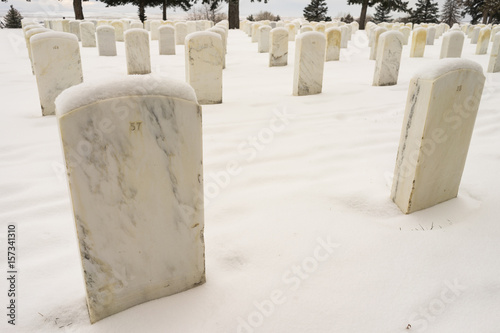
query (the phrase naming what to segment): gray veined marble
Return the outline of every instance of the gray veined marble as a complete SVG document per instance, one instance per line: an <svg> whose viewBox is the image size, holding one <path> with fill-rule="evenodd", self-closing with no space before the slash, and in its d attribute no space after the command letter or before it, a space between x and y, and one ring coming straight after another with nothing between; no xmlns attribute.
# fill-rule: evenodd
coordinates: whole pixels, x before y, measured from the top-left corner
<svg viewBox="0 0 500 333"><path fill-rule="evenodd" d="M140 74L151 74L150 46L149 48L149 35L147 31L143 29L130 29L125 32L125 46L127 65L127 71L129 75Z"/></svg>
<svg viewBox="0 0 500 333"><path fill-rule="evenodd" d="M271 30L270 35L270 40L269 63L269 67L287 66L288 62L288 38L289 33L287 29L283 28L276 28Z"/></svg>
<svg viewBox="0 0 500 333"><path fill-rule="evenodd" d="M323 76L325 59L326 45L326 38L324 33L314 32L306 32L306 33L299 35L296 40L296 44L294 70L293 95L300 96L318 94L322 92Z"/></svg>
<svg viewBox="0 0 500 333"><path fill-rule="evenodd" d="M403 46L403 41L404 37L403 34L397 31L388 31L380 35L378 43L378 46L373 84L375 86L385 86L397 84Z"/></svg>
<svg viewBox="0 0 500 333"><path fill-rule="evenodd" d="M57 100L57 112L71 195L86 289L88 311L92 323L141 303L184 291L205 282L204 249L202 122L201 109L191 88L182 82L144 75L124 77L95 86L84 84L65 91ZM121 86L111 92L105 91L111 86Z"/></svg>
<svg viewBox="0 0 500 333"><path fill-rule="evenodd" d="M108 25L102 25L97 27L96 31L99 56L116 56L117 54L115 35L115 30L112 26Z"/></svg>

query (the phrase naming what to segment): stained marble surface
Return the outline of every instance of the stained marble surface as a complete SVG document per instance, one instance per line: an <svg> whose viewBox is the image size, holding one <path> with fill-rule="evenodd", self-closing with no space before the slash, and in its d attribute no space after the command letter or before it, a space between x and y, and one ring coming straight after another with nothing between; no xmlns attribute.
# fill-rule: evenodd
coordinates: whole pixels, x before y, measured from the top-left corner
<svg viewBox="0 0 500 333"><path fill-rule="evenodd" d="M478 38L476 50L476 54L478 55L482 55L487 54L491 36L491 30L489 27L481 28Z"/></svg>
<svg viewBox="0 0 500 333"><path fill-rule="evenodd" d="M125 32L125 48L127 67L127 72L129 75L138 74L151 74L151 65L149 41L149 35L147 31L143 29L130 29Z"/></svg>
<svg viewBox="0 0 500 333"><path fill-rule="evenodd" d="M271 30L270 35L270 42L269 63L269 67L287 66L288 62L288 30L284 28L276 28Z"/></svg>
<svg viewBox="0 0 500 333"><path fill-rule="evenodd" d="M195 91L200 104L217 104L222 103L222 80L223 58L223 45L221 36L213 32L206 31L202 32L197 32L187 35L185 42L186 68L186 81L192 86Z"/></svg>
<svg viewBox="0 0 500 333"><path fill-rule="evenodd" d="M499 59L498 55L500 52L500 30L494 37L492 47L490 54L490 57L487 72L491 73L495 73L500 71L500 57Z"/></svg>
<svg viewBox="0 0 500 333"><path fill-rule="evenodd" d="M461 57L465 39L464 33L460 31L449 31L443 35L443 40L441 48L440 58L459 58Z"/></svg>
<svg viewBox="0 0 500 333"><path fill-rule="evenodd" d="M322 92L323 76L325 59L326 45L326 38L324 33L314 32L308 32L300 35L296 38L293 89L293 95L300 96L318 94Z"/></svg>
<svg viewBox="0 0 500 333"><path fill-rule="evenodd" d="M341 32L340 28L333 27L326 30L326 52L325 59L328 63L328 61L338 61L340 56L341 40Z"/></svg>
<svg viewBox="0 0 500 333"><path fill-rule="evenodd" d="M58 115L82 263L90 319L92 323L141 303L187 290L205 282L204 249L202 134L201 109L195 100L187 100L161 95L147 95L148 85L144 85L144 96L125 96L105 99ZM79 97L86 92L82 90L77 92ZM103 127L103 123L113 125Z"/></svg>
<svg viewBox="0 0 500 333"><path fill-rule="evenodd" d="M227 44L226 46L227 41L227 37L225 29L220 26L216 26L207 30L207 31L216 33L221 37L223 50L222 51L222 68L225 69L226 67L226 62Z"/></svg>
<svg viewBox="0 0 500 333"><path fill-rule="evenodd" d="M375 86L385 86L397 84L401 59L403 47L403 34L397 31L388 31L380 35L378 43L378 46L373 84Z"/></svg>
<svg viewBox="0 0 500 333"><path fill-rule="evenodd" d="M115 32L113 27L109 25L102 25L97 27L96 31L99 56L116 56L117 54L115 35Z"/></svg>
<svg viewBox="0 0 500 333"><path fill-rule="evenodd" d="M400 140L393 181L391 198L405 214L427 208L456 197L465 163L485 80L481 66L469 60L455 59L451 58L441 60L419 76L412 79L410 86Z"/></svg>
<svg viewBox="0 0 500 333"><path fill-rule="evenodd" d="M426 43L427 36L427 32L425 28L419 27L413 31L412 38L412 42L410 50L410 57L423 57L424 55Z"/></svg>
<svg viewBox="0 0 500 333"><path fill-rule="evenodd" d="M41 107L43 116L51 115L55 115L55 106L54 102L57 96L64 90L83 81L79 44L77 37L73 34L61 32L46 32L32 36L30 40L33 60L33 67L35 72Z"/></svg>
<svg viewBox="0 0 500 333"><path fill-rule="evenodd" d="M114 29L115 35L115 41L118 42L123 42L124 40L124 31L123 22L122 22L118 20L115 20L110 23L110 24L115 30Z"/></svg>
<svg viewBox="0 0 500 333"><path fill-rule="evenodd" d="M91 22L82 22L80 25L81 37L82 47L96 47L96 43L95 28L94 24Z"/></svg>

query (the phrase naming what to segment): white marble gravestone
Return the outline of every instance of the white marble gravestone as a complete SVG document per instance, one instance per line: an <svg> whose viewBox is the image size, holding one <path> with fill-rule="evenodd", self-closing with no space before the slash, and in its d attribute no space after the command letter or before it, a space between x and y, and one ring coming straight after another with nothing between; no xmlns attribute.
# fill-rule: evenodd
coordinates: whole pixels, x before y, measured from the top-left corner
<svg viewBox="0 0 500 333"><path fill-rule="evenodd" d="M313 30L315 29L311 26L307 25L305 26L303 26L299 31L300 34L307 32L315 31Z"/></svg>
<svg viewBox="0 0 500 333"><path fill-rule="evenodd" d="M389 30L388 29L383 27L379 27L375 29L375 30L372 34L372 44L370 52L370 60L376 60L377 53L378 47L378 40L380 35L385 32Z"/></svg>
<svg viewBox="0 0 500 333"><path fill-rule="evenodd" d="M411 80L400 140L391 194L392 199L399 207L406 214L430 207L456 197L461 179L485 80L481 66L469 60L450 58L440 60L417 73Z"/></svg>
<svg viewBox="0 0 500 333"><path fill-rule="evenodd" d="M427 30L426 46L427 45L434 45L434 41L436 37L437 32L435 27L429 27Z"/></svg>
<svg viewBox="0 0 500 333"><path fill-rule="evenodd" d="M192 33L187 35L185 42L186 72L186 81L194 88L199 104L217 104L222 103L222 81L223 59L223 44L221 36L213 32L205 31Z"/></svg>
<svg viewBox="0 0 500 333"><path fill-rule="evenodd" d="M219 27L215 27L208 29L208 31L216 33L220 36L222 40L223 54L223 69L227 68L226 67L226 36L225 31L223 28Z"/></svg>
<svg viewBox="0 0 500 333"><path fill-rule="evenodd" d="M80 25L80 31L81 35L82 47L96 47L96 43L95 28L94 24L91 22L82 22Z"/></svg>
<svg viewBox="0 0 500 333"><path fill-rule="evenodd" d="M144 26L142 22L133 22L130 24L130 28L133 29L144 29Z"/></svg>
<svg viewBox="0 0 500 333"><path fill-rule="evenodd" d="M123 22L122 22L118 20L115 20L111 22L111 27L112 25L115 30L115 41L119 42L123 42L124 40L124 29Z"/></svg>
<svg viewBox="0 0 500 333"><path fill-rule="evenodd" d="M176 45L175 28L168 25L164 25L159 28L159 55L176 55Z"/></svg>
<svg viewBox="0 0 500 333"><path fill-rule="evenodd" d="M151 74L151 69L150 51L149 42L149 35L147 31L143 29L130 29L125 32L125 46L127 66L127 72L129 75L138 74Z"/></svg>
<svg viewBox="0 0 500 333"><path fill-rule="evenodd" d="M55 106L54 102L57 96L64 90L74 85L80 84L83 80L79 45L77 37L73 34L69 33L55 32L46 32L32 36L30 40L33 60L33 65L35 72L41 107L43 116L55 114Z"/></svg>
<svg viewBox="0 0 500 333"><path fill-rule="evenodd" d="M342 36L341 33L341 29L336 27L332 27L327 29L325 34L326 38L326 52L325 61L338 61L340 56L341 40Z"/></svg>
<svg viewBox="0 0 500 333"><path fill-rule="evenodd" d="M399 32L401 32L402 33L404 38L403 39L403 45L408 45L410 34L411 36L411 30L410 28L406 26L403 26L399 28Z"/></svg>
<svg viewBox="0 0 500 333"><path fill-rule="evenodd" d="M294 24L289 23L285 25L285 29L287 29L288 33L288 41L295 41L296 35L296 28Z"/></svg>
<svg viewBox="0 0 500 333"><path fill-rule="evenodd" d="M269 67L287 66L288 62L288 30L285 28L276 28L271 30L270 35L270 42L269 63Z"/></svg>
<svg viewBox="0 0 500 333"><path fill-rule="evenodd" d="M341 26L340 25L341 37L341 48L346 48L348 47L349 35L349 28L345 25Z"/></svg>
<svg viewBox="0 0 500 333"><path fill-rule="evenodd" d="M490 40L490 42L493 42L495 37L496 33L500 32L500 26L496 26L491 29Z"/></svg>
<svg viewBox="0 0 500 333"><path fill-rule="evenodd" d="M251 37L251 41L252 43L256 43L258 42L259 34L259 29L262 25L259 23L255 23L253 24L252 25Z"/></svg>
<svg viewBox="0 0 500 333"><path fill-rule="evenodd" d="M204 242L202 126L201 109L191 88L183 82L143 75L116 78L99 84L83 84L67 90L57 100L57 114L70 189L85 285L87 305L91 323L95 322L141 303L182 292L205 282Z"/></svg>
<svg viewBox="0 0 500 333"><path fill-rule="evenodd" d="M196 32L196 22L192 21L188 21L186 22L187 26L187 34L192 34L190 33Z"/></svg>
<svg viewBox="0 0 500 333"><path fill-rule="evenodd" d="M449 31L443 35L443 40L441 49L440 58L459 58L461 57L465 39L465 34L461 31Z"/></svg>
<svg viewBox="0 0 500 333"><path fill-rule="evenodd" d="M481 27L471 27L473 28L470 33L471 44L477 44L479 36L481 29Z"/></svg>
<svg viewBox="0 0 500 333"><path fill-rule="evenodd" d="M115 35L115 32L113 27L109 25L102 25L97 27L96 31L99 56L116 56L117 54Z"/></svg>
<svg viewBox="0 0 500 333"><path fill-rule="evenodd" d="M492 48L491 50L489 63L487 72L492 73L496 73L500 71L500 57L498 57L500 50L500 30L495 36L493 42Z"/></svg>
<svg viewBox="0 0 500 333"><path fill-rule="evenodd" d="M43 28L39 27L41 28L36 28L26 31L25 35L27 43L27 48L31 66L33 76L35 73L33 65L33 59L31 49L31 43L30 41L31 37L40 33L48 32L52 31L49 29Z"/></svg>
<svg viewBox="0 0 500 333"><path fill-rule="evenodd" d="M378 43L378 49L376 59L376 63L373 84L375 86L385 86L397 84L403 45L403 41L404 37L403 34L397 31L388 31L380 35Z"/></svg>
<svg viewBox="0 0 500 333"><path fill-rule="evenodd" d="M296 38L294 72L293 91L293 95L300 96L318 94L322 92L323 75L324 69L326 46L326 38L324 33L316 32L308 32L300 35Z"/></svg>
<svg viewBox="0 0 500 333"><path fill-rule="evenodd" d="M260 36L259 37L258 48L258 52L261 53L268 53L270 48L270 35L271 27L269 26L262 26L260 27L259 28L259 32Z"/></svg>
<svg viewBox="0 0 500 333"><path fill-rule="evenodd" d="M314 31L321 32L321 33L325 33L326 29L326 25L322 23L318 23L314 28Z"/></svg>
<svg viewBox="0 0 500 333"><path fill-rule="evenodd" d="M73 21L68 21L69 28L69 32L73 34L77 37L79 41L81 40L81 36L80 25L81 21L75 20L71 20ZM64 31L64 30L65 29L61 30ZM66 30L65 32L67 32Z"/></svg>
<svg viewBox="0 0 500 333"><path fill-rule="evenodd" d="M161 25L161 21L157 20L152 20L150 24L150 28L151 40L158 40L159 38L159 33L158 29L159 29Z"/></svg>
<svg viewBox="0 0 500 333"><path fill-rule="evenodd" d="M185 39L187 35L187 24L183 22L180 22L175 24L175 33L176 45L184 45Z"/></svg>
<svg viewBox="0 0 500 333"><path fill-rule="evenodd" d="M413 31L411 45L410 53L410 57L422 57L424 56L425 48L426 44L427 32L425 28L419 27Z"/></svg>
<svg viewBox="0 0 500 333"><path fill-rule="evenodd" d="M487 54L488 49L490 41L491 30L489 27L481 28L478 38L476 49L476 54L478 55L482 55Z"/></svg>

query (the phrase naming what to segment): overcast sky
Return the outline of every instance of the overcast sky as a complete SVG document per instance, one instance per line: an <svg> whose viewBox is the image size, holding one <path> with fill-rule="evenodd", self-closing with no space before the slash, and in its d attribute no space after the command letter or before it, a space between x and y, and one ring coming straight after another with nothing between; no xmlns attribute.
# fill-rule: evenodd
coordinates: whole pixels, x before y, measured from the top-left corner
<svg viewBox="0 0 500 333"><path fill-rule="evenodd" d="M0 14L3 15L9 8L11 4L25 16L36 16L40 17L45 16L60 17L65 16L69 18L73 17L72 0L33 0L29 3L24 0L9 0L8 3L0 2ZM240 0L240 15L243 17L263 11L269 11L282 17L302 17L303 10L310 2L310 0L269 0L268 4L255 2L253 3L249 0ZM136 16L137 11L136 7L130 5L117 7L106 8L103 3L93 0L88 2L84 2L84 14L91 16L101 15L103 16L123 13L129 16ZM355 17L359 17L361 5L347 5L347 0L326 0L329 10L328 15L335 17L345 13L350 13ZM181 10L174 11L169 9L170 17L184 19L187 14ZM148 8L146 14L151 16L160 15L162 11L158 8ZM441 9L445 0L437 0ZM416 0L410 0L410 7L414 7ZM393 13L393 17L397 17L403 14ZM369 9L369 13L373 13L373 9Z"/></svg>

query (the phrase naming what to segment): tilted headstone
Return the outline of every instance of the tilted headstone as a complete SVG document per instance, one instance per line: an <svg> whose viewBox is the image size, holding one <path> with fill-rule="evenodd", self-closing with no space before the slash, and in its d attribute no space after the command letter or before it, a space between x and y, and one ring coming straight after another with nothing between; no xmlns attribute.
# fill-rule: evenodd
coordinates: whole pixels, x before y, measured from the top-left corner
<svg viewBox="0 0 500 333"><path fill-rule="evenodd" d="M259 38L258 47L258 52L261 53L268 53L270 48L270 43L269 45L271 27L269 26L261 26L259 29L259 34L260 34Z"/></svg>
<svg viewBox="0 0 500 333"><path fill-rule="evenodd" d="M324 69L326 46L326 39L324 33L316 32L307 32L296 37L294 72L293 91L293 95L300 96L318 94L322 92L323 75Z"/></svg>
<svg viewBox="0 0 500 333"><path fill-rule="evenodd" d="M424 56L425 48L426 44L427 32L425 28L418 28L413 31L412 37L412 41L410 52L410 57L422 57Z"/></svg>
<svg viewBox="0 0 500 333"><path fill-rule="evenodd" d="M124 31L123 22L122 22L118 20L115 20L111 22L111 26L115 29L115 41L118 42L123 42L124 40Z"/></svg>
<svg viewBox="0 0 500 333"><path fill-rule="evenodd" d="M141 303L182 292L205 282L204 243L202 133L201 109L191 88L182 82L146 75L122 77L96 84L83 84L67 90L57 100L57 114L70 190L86 291L86 300L91 323L95 322Z"/></svg>
<svg viewBox="0 0 500 333"><path fill-rule="evenodd" d="M183 22L180 22L175 24L175 33L176 45L184 45L185 39L187 35L187 24Z"/></svg>
<svg viewBox="0 0 500 333"><path fill-rule="evenodd" d="M443 40L441 49L440 58L459 58L461 57L465 39L465 34L461 31L449 31L443 35Z"/></svg>
<svg viewBox="0 0 500 333"><path fill-rule="evenodd" d="M186 68L186 81L194 88L199 104L217 104L222 103L222 81L223 59L223 45L221 36L213 32L205 31L190 34L186 37L185 46Z"/></svg>
<svg viewBox="0 0 500 333"><path fill-rule="evenodd" d="M269 67L287 66L288 62L288 30L285 28L276 28L271 30L270 35L270 42L269 63Z"/></svg>
<svg viewBox="0 0 500 333"><path fill-rule="evenodd" d="M500 57L498 57L500 50L500 30L495 36L493 42L492 48L491 50L489 63L487 72L492 73L496 73L500 71Z"/></svg>
<svg viewBox="0 0 500 333"><path fill-rule="evenodd" d="M383 27L378 27L380 28L376 28L372 35L373 41L370 52L370 60L376 60L377 53L378 47L378 40L380 35L385 32L389 30L388 29Z"/></svg>
<svg viewBox="0 0 500 333"><path fill-rule="evenodd" d="M426 46L427 45L434 45L434 41L436 36L436 28L434 27L429 27L427 30Z"/></svg>
<svg viewBox="0 0 500 333"><path fill-rule="evenodd" d="M328 61L338 61L340 56L341 40L341 29L334 27L326 30L326 55L325 59L328 63Z"/></svg>
<svg viewBox="0 0 500 333"><path fill-rule="evenodd" d="M490 41L491 30L489 27L481 28L478 38L476 49L476 54L478 55L482 55L487 54L488 49Z"/></svg>
<svg viewBox="0 0 500 333"><path fill-rule="evenodd" d="M456 197L461 179L485 80L481 66L473 61L453 58L439 60L434 64L425 68L411 80L407 103L401 134L397 159L393 181L391 198L399 207L406 214L430 207Z"/></svg>
<svg viewBox="0 0 500 333"><path fill-rule="evenodd" d="M59 94L66 89L74 85L80 84L83 80L79 45L77 37L73 34L60 32L46 32L32 36L30 40L33 60L33 65L35 72L41 107L43 116L55 114L55 106L54 101Z"/></svg>
<svg viewBox="0 0 500 333"><path fill-rule="evenodd" d="M99 56L116 56L117 54L115 35L115 30L112 26L108 25L103 25L97 27L96 31Z"/></svg>
<svg viewBox="0 0 500 333"><path fill-rule="evenodd" d="M96 42L95 27L93 23L91 22L82 22L80 25L82 47L96 47Z"/></svg>
<svg viewBox="0 0 500 333"><path fill-rule="evenodd" d="M403 34L397 31L388 31L380 35L378 43L378 47L374 77L373 82L373 86L385 86L397 84L403 45Z"/></svg>
<svg viewBox="0 0 500 333"><path fill-rule="evenodd" d="M169 25L164 25L159 28L159 55L176 55L176 43L175 28Z"/></svg>
<svg viewBox="0 0 500 333"><path fill-rule="evenodd" d="M151 74L150 46L149 48L149 35L147 31L143 29L130 29L125 32L125 46L127 66L127 72L129 75L138 74Z"/></svg>
<svg viewBox="0 0 500 333"><path fill-rule="evenodd" d="M150 32L151 40L158 40L159 38L159 33L158 29L159 29L161 25L161 21L157 20L152 20L150 24Z"/></svg>
<svg viewBox="0 0 500 333"><path fill-rule="evenodd" d="M75 20L73 20L68 22L69 26L69 32L73 34L77 37L80 42L81 39L81 34L80 25L81 21Z"/></svg>

